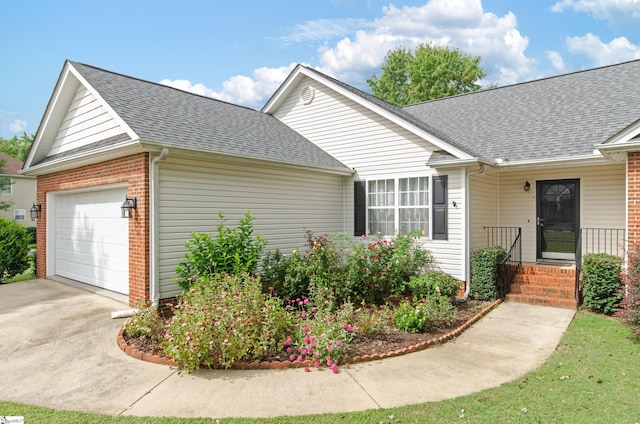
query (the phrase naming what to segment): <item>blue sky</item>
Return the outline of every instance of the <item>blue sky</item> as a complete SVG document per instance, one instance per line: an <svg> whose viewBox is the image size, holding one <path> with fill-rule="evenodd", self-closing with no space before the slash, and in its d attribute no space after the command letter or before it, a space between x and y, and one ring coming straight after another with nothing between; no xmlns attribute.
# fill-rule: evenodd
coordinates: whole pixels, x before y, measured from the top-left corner
<svg viewBox="0 0 640 424"><path fill-rule="evenodd" d="M172 86L259 109L297 63L303 63L367 91L366 79L379 71L387 50L401 45L410 49L423 42L445 45L482 58L482 65L488 75L483 83L504 85L636 59L640 59L640 0L385 0L337 0L219 1L110 0L106 2L79 0L38 1L26 0L3 0L0 4L4 35L0 42L3 63L0 67L0 138L36 132L65 59L70 59L139 78Z"/></svg>

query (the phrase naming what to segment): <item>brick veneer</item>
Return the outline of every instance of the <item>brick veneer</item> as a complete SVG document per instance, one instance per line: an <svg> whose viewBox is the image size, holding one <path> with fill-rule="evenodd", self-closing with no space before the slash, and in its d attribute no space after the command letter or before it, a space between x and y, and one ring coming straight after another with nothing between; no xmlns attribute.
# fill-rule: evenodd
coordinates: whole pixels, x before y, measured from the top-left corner
<svg viewBox="0 0 640 424"><path fill-rule="evenodd" d="M48 192L92 187L127 182L128 186L128 194L137 198L137 209L133 212L133 216L129 221L129 302L131 306L137 305L140 300L146 300L150 299L149 286L149 163L148 153L138 154L70 170L38 176L37 187L37 203L42 204L42 212L37 224L37 276L42 279L47 275L46 264L46 196Z"/></svg>
<svg viewBox="0 0 640 424"><path fill-rule="evenodd" d="M628 209L628 220L627 224L628 228L628 238L629 246L637 246L640 241L640 152L628 152L627 187Z"/></svg>

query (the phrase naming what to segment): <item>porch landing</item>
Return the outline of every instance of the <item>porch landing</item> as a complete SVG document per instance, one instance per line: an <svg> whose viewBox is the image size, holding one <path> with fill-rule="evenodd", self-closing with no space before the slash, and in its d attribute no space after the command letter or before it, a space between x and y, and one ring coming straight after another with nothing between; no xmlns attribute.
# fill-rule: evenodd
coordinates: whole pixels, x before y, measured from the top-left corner
<svg viewBox="0 0 640 424"><path fill-rule="evenodd" d="M547 261L535 263L524 263L514 279L505 298L510 301L536 305L550 306L573 309L577 309L577 302L575 298L575 280L576 272L575 263L559 261Z"/></svg>

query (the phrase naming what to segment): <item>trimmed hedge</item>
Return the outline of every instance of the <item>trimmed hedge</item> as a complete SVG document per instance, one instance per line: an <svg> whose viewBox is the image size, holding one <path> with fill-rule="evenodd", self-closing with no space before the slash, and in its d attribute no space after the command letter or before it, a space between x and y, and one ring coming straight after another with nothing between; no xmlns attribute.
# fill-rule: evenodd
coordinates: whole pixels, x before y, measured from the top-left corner
<svg viewBox="0 0 640 424"><path fill-rule="evenodd" d="M11 220L0 218L0 282L13 277L26 271L29 267L29 259L28 255L31 238L25 227Z"/></svg>
<svg viewBox="0 0 640 424"><path fill-rule="evenodd" d="M481 249L474 252L472 256L472 272L470 292L470 297L479 300L496 300L498 297L498 265L505 257L507 252L501 247L495 246Z"/></svg>
<svg viewBox="0 0 640 424"><path fill-rule="evenodd" d="M588 254L584 256L582 268L582 277L584 305L593 311L610 315L616 312L619 304L623 297L621 290L622 286L620 277L621 271L622 260L618 257L602 253L596 254Z"/></svg>

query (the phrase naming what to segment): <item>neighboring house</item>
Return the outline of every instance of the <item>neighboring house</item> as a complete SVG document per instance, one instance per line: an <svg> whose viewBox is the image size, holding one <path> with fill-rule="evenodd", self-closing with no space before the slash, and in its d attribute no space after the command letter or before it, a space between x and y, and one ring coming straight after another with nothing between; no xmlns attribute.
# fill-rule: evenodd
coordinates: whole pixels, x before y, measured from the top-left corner
<svg viewBox="0 0 640 424"><path fill-rule="evenodd" d="M0 216L17 222L28 227L34 227L37 223L30 218L30 210L36 198L36 178L32 176L20 175L19 172L22 168L23 162L0 152L0 163L4 162L4 166L0 171L0 179L3 183L0 192L0 202L5 202L10 204L9 208L5 210L0 210Z"/></svg>
<svg viewBox="0 0 640 424"><path fill-rule="evenodd" d="M491 244L511 245L518 233L523 261L555 260L574 261L578 239L586 251L623 248L638 241L640 210L635 206L640 175L640 60L398 108L307 67L297 66L260 112L85 65L67 61L64 66L22 172L38 177L37 202L43 206L38 225L38 276L62 276L129 295L132 306L140 299L160 300L181 292L173 278L191 231L215 231L217 212L222 211L233 224L249 209L253 212L256 233L264 233L269 249L289 250L302 245L305 229L319 234L342 232L360 235L370 232L392 235L398 231L421 230L421 243L432 252L438 268L469 283L471 251ZM130 220L120 218L120 207L126 196L138 199Z"/></svg>

